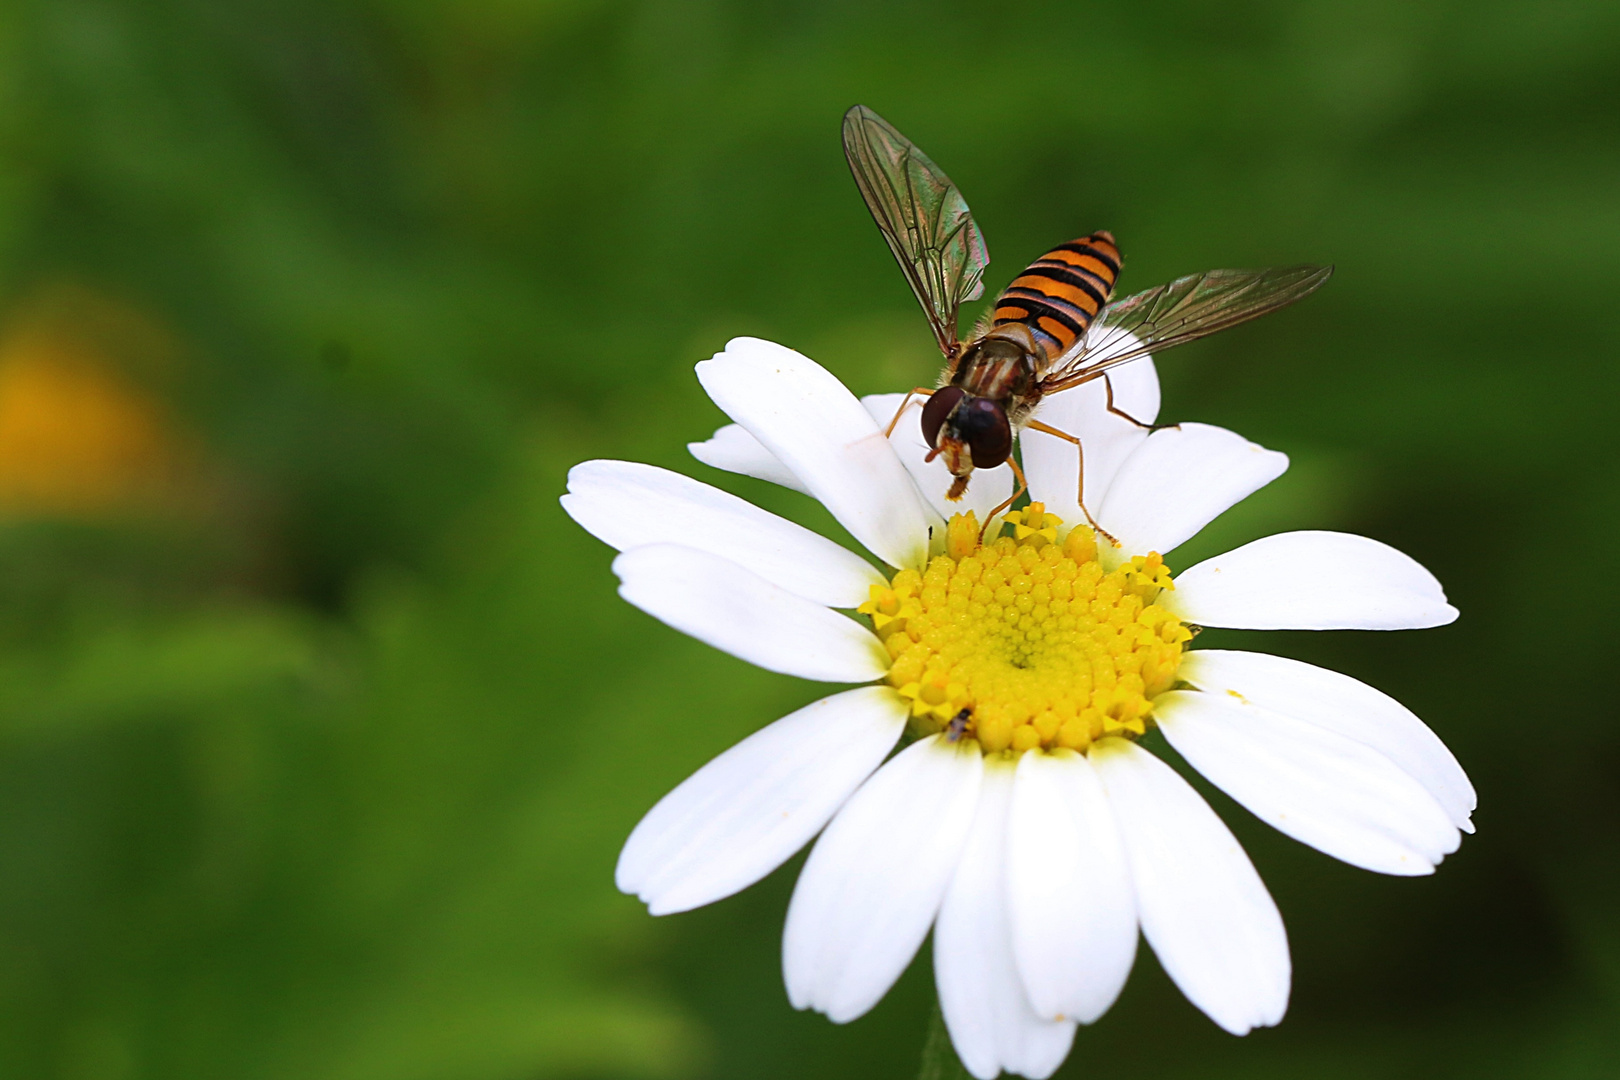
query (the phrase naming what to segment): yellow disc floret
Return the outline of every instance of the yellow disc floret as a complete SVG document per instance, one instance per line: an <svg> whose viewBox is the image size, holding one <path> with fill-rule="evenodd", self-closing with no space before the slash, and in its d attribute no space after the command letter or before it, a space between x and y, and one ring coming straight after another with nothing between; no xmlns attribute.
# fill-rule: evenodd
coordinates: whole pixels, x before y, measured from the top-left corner
<svg viewBox="0 0 1620 1080"><path fill-rule="evenodd" d="M974 514L956 515L949 524L945 553L934 557L923 572L903 569L886 587L876 586L860 611L868 615L893 660L887 681L910 701L914 726L923 733L943 730L975 738L986 752L1061 747L1084 751L1092 741L1110 735L1139 736L1147 730L1153 697L1172 687L1190 630L1155 601L1162 590L1174 587L1160 555L1136 556L1109 572L1102 569L1095 533L1081 524L1059 539L1061 521L1034 503L1006 517L1012 533L981 544Z"/></svg>

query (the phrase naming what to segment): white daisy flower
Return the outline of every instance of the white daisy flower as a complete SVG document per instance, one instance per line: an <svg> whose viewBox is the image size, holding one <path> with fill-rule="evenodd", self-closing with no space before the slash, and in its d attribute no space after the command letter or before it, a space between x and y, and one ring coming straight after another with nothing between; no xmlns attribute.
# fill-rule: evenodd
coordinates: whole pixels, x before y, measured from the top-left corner
<svg viewBox="0 0 1620 1080"><path fill-rule="evenodd" d="M962 504L944 502L949 479L909 417L883 438L900 394L858 400L824 368L784 346L742 337L696 369L705 390L735 422L691 450L704 463L797 488L817 498L888 570L735 496L671 471L632 462L589 461L571 470L564 507L582 526L621 552L613 564L625 599L677 629L768 670L831 683L861 683L779 719L713 760L659 802L633 831L618 862L617 885L663 915L717 901L761 879L820 833L796 886L785 924L783 967L790 1001L844 1023L865 1013L888 991L932 929L938 998L955 1048L971 1074L987 1080L1003 1070L1041 1080L1066 1057L1077 1024L1097 1020L1115 1000L1134 961L1138 927L1177 986L1218 1025L1236 1035L1280 1021L1288 1001L1291 959L1278 909L1236 839L1193 788L1136 740L1154 726L1191 766L1275 828L1347 863L1388 874L1428 874L1470 829L1475 793L1459 764L1428 726L1394 700L1350 677L1293 660L1242 651L1186 649L1194 626L1270 629L1408 629L1443 625L1457 617L1434 577L1409 557L1372 539L1329 531L1275 534L1172 575L1162 559L1220 513L1285 471L1287 458L1217 427L1188 423L1151 433L1106 412L1099 382L1048 398L1039 417L1084 439L1087 503L1114 544L1081 524L1074 447L1033 431L1021 437L1032 502L980 536L978 521L1012 492L1008 467L977 472ZM1115 405L1143 420L1157 416L1159 384L1146 358L1113 374Z"/></svg>

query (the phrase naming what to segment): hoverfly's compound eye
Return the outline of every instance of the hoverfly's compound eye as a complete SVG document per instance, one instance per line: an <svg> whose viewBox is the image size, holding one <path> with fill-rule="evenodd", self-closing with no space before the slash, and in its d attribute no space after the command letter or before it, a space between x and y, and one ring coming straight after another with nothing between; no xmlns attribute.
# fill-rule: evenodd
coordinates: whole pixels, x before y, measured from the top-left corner
<svg viewBox="0 0 1620 1080"><path fill-rule="evenodd" d="M1012 433L1010 424L1002 407L988 398L972 398L956 411L953 422L954 432L969 445L974 466L978 468L992 468L1006 461L1012 450Z"/></svg>
<svg viewBox="0 0 1620 1080"><path fill-rule="evenodd" d="M921 421L923 435L930 449L938 449L938 435L947 417L966 394L963 390L956 386L947 386L935 392L924 405Z"/></svg>

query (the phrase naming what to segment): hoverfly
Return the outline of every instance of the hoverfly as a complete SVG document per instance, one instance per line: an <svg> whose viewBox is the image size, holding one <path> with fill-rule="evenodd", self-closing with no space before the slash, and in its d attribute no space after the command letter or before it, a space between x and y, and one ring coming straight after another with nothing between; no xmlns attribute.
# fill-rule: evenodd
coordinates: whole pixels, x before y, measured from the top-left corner
<svg viewBox="0 0 1620 1080"><path fill-rule="evenodd" d="M1327 280L1334 267L1307 265L1259 270L1214 270L1188 276L1110 303L1122 258L1112 235L1102 230L1060 245L1035 260L1007 287L969 341L957 338L958 314L962 302L979 298L989 258L985 241L958 189L935 163L872 110L857 104L843 118L843 142L847 160L864 200L930 322L946 364L934 389L914 388L888 425L891 433L915 394L927 398L920 420L930 459L941 455L954 479L946 497L954 502L963 496L973 471L1010 463L1019 481L1015 493L991 518L1028 488L1012 451L1016 436L1027 427L1067 440L1083 455L1080 439L1032 418L1042 398L1103 378L1110 412L1148 428L1114 406L1107 374L1110 368L1250 320L1304 298ZM1085 511L1082 467L1078 500Z"/></svg>

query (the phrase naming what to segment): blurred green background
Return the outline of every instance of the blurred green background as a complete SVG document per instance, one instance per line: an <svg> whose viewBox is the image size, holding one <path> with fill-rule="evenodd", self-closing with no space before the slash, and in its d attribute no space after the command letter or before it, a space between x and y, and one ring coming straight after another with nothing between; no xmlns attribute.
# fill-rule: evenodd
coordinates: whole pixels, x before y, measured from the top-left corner
<svg viewBox="0 0 1620 1080"><path fill-rule="evenodd" d="M608 553L557 509L566 468L587 456L632 457L686 470L821 528L828 521L801 497L697 466L683 449L722 422L690 371L734 334L771 336L815 356L864 393L930 378L930 336L847 176L837 137L842 110L867 102L927 149L961 185L990 241L992 292L1051 243L1103 226L1121 238L1131 291L1208 266L1334 261L1338 275L1304 306L1164 357L1165 417L1220 423L1293 456L1291 472L1178 553L1177 566L1278 528L1361 531L1402 547L1436 570L1464 617L1424 634L1216 635L1349 671L1400 697L1439 730L1478 783L1478 830L1432 879L1401 880L1355 871L1269 832L1218 796L1285 912L1297 974L1283 1027L1230 1039L1180 998L1145 951L1120 1004L1078 1039L1064 1077L1605 1077L1620 1074L1620 739L1607 690L1617 548L1615 297L1620 267L1620 6L1612 2L1153 1L1136 5L545 0L8 0L0 20L0 1076L67 1080L904 1077L914 1074L932 993L925 956L871 1015L845 1028L791 1010L780 984L777 941L796 862L755 889L698 913L655 920L611 886L617 847L642 812L701 761L825 689L761 673L667 630L616 599Z"/></svg>

